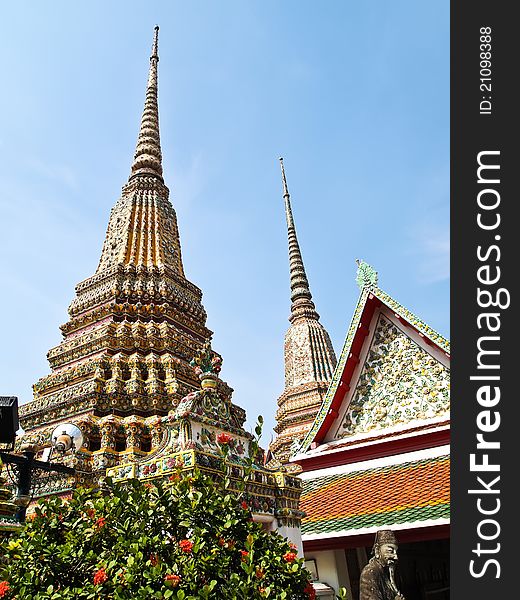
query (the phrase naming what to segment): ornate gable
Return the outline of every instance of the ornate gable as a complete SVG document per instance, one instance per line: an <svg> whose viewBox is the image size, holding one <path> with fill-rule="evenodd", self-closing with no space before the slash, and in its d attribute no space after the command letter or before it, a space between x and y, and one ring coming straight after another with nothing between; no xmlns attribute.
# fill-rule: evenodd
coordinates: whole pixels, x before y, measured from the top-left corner
<svg viewBox="0 0 520 600"><path fill-rule="evenodd" d="M437 417L449 417L449 341L378 287L378 273L364 261L358 261L357 281L361 292L333 377L314 421L301 445L293 453L293 458L321 444L359 434L366 436L372 432L397 425L424 426Z"/></svg>
<svg viewBox="0 0 520 600"><path fill-rule="evenodd" d="M449 370L384 315L379 314L373 338L362 369L350 401L334 434L334 438L341 438L358 433L363 433L409 422L437 417L447 414L450 408L449 385Z"/></svg>

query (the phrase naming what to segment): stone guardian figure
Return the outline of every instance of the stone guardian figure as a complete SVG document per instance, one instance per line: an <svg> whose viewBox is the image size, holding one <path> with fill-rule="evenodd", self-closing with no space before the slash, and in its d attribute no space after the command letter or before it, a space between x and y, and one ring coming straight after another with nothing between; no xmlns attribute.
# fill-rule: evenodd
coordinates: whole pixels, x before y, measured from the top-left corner
<svg viewBox="0 0 520 600"><path fill-rule="evenodd" d="M360 600L406 600L397 587L395 581L395 568L398 560L397 555L398 544L394 532L390 530L377 530L372 552L373 556L361 572L360 581Z"/></svg>

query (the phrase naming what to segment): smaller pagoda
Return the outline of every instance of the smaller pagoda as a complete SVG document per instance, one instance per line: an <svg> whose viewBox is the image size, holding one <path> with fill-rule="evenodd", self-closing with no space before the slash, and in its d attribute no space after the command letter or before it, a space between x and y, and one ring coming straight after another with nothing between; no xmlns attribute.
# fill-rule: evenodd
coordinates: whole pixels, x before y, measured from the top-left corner
<svg viewBox="0 0 520 600"><path fill-rule="evenodd" d="M336 357L328 332L320 322L312 296L297 236L283 161L280 157L284 204L287 228L289 255L291 302L290 325L285 335L284 345L285 383L284 389L278 399L275 431L277 436L270 445L270 466L283 464L288 470L297 470L294 464L290 465L289 460L292 453L301 443L310 429L321 406L336 366Z"/></svg>

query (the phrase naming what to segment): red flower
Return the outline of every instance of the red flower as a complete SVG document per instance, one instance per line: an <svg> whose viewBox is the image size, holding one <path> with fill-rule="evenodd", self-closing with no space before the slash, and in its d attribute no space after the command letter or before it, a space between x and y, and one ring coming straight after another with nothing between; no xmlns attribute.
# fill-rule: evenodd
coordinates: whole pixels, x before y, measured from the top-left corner
<svg viewBox="0 0 520 600"><path fill-rule="evenodd" d="M104 526L106 522L106 518L105 517L101 517L97 519L95 524L96 526L96 527L100 528Z"/></svg>
<svg viewBox="0 0 520 600"><path fill-rule="evenodd" d="M86 511L86 513L92 520L95 516L95 510L91 508Z"/></svg>
<svg viewBox="0 0 520 600"><path fill-rule="evenodd" d="M150 483L145 483L144 486L146 489L150 489L154 486Z"/></svg>
<svg viewBox="0 0 520 600"><path fill-rule="evenodd" d="M296 553L292 552L288 552L283 555L284 560L288 562L293 562L296 558L297 557Z"/></svg>
<svg viewBox="0 0 520 600"><path fill-rule="evenodd" d="M255 574L258 579L260 579L264 577L264 570L260 568L257 568Z"/></svg>
<svg viewBox="0 0 520 600"><path fill-rule="evenodd" d="M315 600L316 596L316 592L311 582L308 582L306 587L304 589L304 593L307 593L309 597L310 600Z"/></svg>
<svg viewBox="0 0 520 600"><path fill-rule="evenodd" d="M225 546L226 542L225 542L224 538L220 537L218 541L218 543L221 547Z"/></svg>
<svg viewBox="0 0 520 600"><path fill-rule="evenodd" d="M156 566L157 565L159 561L157 555L158 554L151 554L149 558L150 562L152 566Z"/></svg>
<svg viewBox="0 0 520 600"><path fill-rule="evenodd" d="M176 473L169 476L169 481L172 482L177 482L181 479L180 478L179 474Z"/></svg>
<svg viewBox="0 0 520 600"><path fill-rule="evenodd" d="M249 508L248 504L246 503L248 502L242 501L241 504L242 509L244 510L248 510Z"/></svg>
<svg viewBox="0 0 520 600"><path fill-rule="evenodd" d="M184 539L179 542L179 546L183 552L188 553L192 551L193 546L193 542L189 541L191 540Z"/></svg>
<svg viewBox="0 0 520 600"><path fill-rule="evenodd" d="M241 550L240 552L242 557L242 561L246 561L247 557L249 556L249 552L245 550Z"/></svg>
<svg viewBox="0 0 520 600"><path fill-rule="evenodd" d="M218 434L216 438L218 443L221 445L225 445L229 444L232 440L232 437L228 434L222 432Z"/></svg>
<svg viewBox="0 0 520 600"><path fill-rule="evenodd" d="M100 568L94 575L93 580L94 585L102 584L108 580L108 577L105 569L104 568Z"/></svg>
<svg viewBox="0 0 520 600"><path fill-rule="evenodd" d="M181 578L181 577L175 574L167 574L164 579L167 584L168 584L172 587L177 587L180 582Z"/></svg>
<svg viewBox="0 0 520 600"><path fill-rule="evenodd" d="M10 586L8 582L6 581L1 581L0 584L0 598L3 598L8 592L10 588Z"/></svg>

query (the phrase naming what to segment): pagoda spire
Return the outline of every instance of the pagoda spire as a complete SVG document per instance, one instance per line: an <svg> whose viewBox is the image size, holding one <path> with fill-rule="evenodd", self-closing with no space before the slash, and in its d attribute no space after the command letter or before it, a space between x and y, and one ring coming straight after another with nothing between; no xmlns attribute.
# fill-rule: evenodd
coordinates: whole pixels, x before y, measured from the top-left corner
<svg viewBox="0 0 520 600"><path fill-rule="evenodd" d="M155 26L153 41L144 107L131 172L130 180L140 175L153 176L163 181L162 156L160 141L158 105L158 64L159 60L158 49L158 40L159 26Z"/></svg>
<svg viewBox="0 0 520 600"><path fill-rule="evenodd" d="M291 322L299 316L313 317L319 319L315 306L312 300L312 296L301 253L297 237L285 172L283 158L279 157L280 162L283 188L283 194L288 234L290 276L291 298L292 303L291 308L291 315L289 319Z"/></svg>
<svg viewBox="0 0 520 600"><path fill-rule="evenodd" d="M130 176L122 191L122 195L112 210L100 261L97 272L123 267L128 269L139 268L159 268L168 269L185 279L182 261L182 255L176 213L169 199L169 191L163 180L162 156L160 142L158 104L158 39L159 27L155 26L144 107ZM150 287L151 282L143 282L139 286Z"/></svg>

